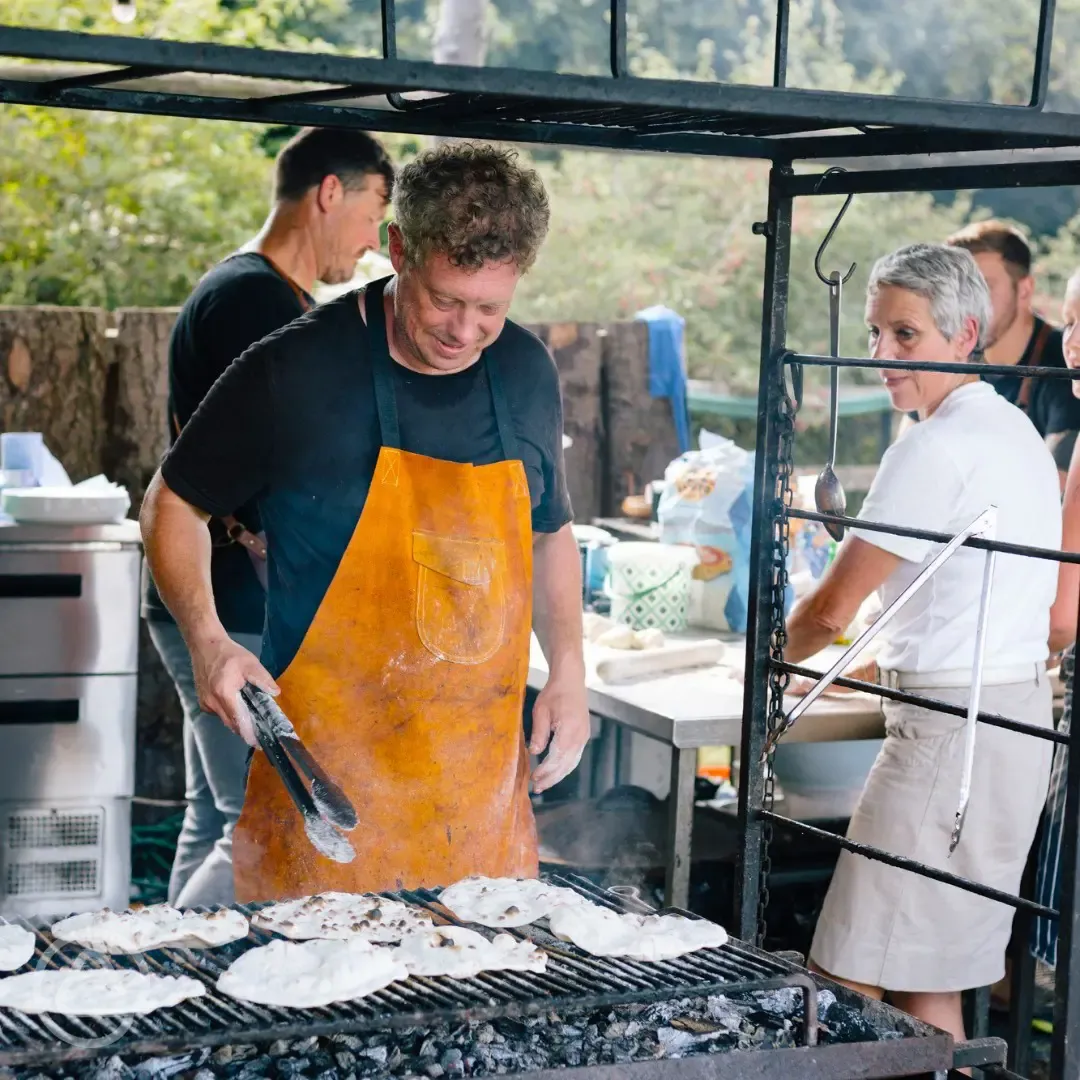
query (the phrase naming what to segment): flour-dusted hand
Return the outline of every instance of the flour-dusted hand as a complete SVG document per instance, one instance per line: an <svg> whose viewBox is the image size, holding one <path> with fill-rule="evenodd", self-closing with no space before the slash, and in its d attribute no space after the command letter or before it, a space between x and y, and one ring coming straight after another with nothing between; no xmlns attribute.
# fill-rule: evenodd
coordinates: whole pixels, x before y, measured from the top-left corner
<svg viewBox="0 0 1080 1080"><path fill-rule="evenodd" d="M280 693L279 687L254 655L227 636L216 636L190 643L194 678L200 705L205 711L216 714L231 729L253 748L258 745L251 715L243 702L240 691L247 681L275 696Z"/></svg>
<svg viewBox="0 0 1080 1080"><path fill-rule="evenodd" d="M569 676L558 678L552 676L538 696L533 709L532 734L528 750L536 756L547 750L547 754L534 771L532 782L533 792L540 793L552 787L571 773L578 765L591 733L584 678Z"/></svg>

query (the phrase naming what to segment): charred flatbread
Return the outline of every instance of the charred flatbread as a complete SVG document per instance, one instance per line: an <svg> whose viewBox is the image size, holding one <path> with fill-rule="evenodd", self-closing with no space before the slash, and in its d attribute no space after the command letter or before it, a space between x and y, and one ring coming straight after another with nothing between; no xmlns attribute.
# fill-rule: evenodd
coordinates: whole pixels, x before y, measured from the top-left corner
<svg viewBox="0 0 1080 1080"><path fill-rule="evenodd" d="M217 988L231 997L260 1004L304 1009L320 1007L337 1002L362 998L408 976L407 968L394 956L395 950L374 945L359 936L342 940L327 939L294 942L277 939L264 946L251 949L233 963L218 979Z"/></svg>
<svg viewBox="0 0 1080 1080"><path fill-rule="evenodd" d="M251 917L254 925L293 940L362 938L373 943L395 943L414 931L430 928L432 922L430 913L423 909L375 895L328 892L308 897L277 903L261 909Z"/></svg>
<svg viewBox="0 0 1080 1080"><path fill-rule="evenodd" d="M670 959L703 949L720 947L729 939L726 931L717 924L701 919L690 919L677 915L644 915L616 912L598 905L586 904L558 908L549 916L549 926L554 935L595 956L621 957L644 961L656 961Z"/></svg>
<svg viewBox="0 0 1080 1080"><path fill-rule="evenodd" d="M510 970L538 972L545 970L547 955L530 941L517 939L508 934L498 934L491 941L477 932L460 926L441 926L409 935L395 951L396 956L412 974L429 977L447 976L455 978L470 978L484 971Z"/></svg>
<svg viewBox="0 0 1080 1080"><path fill-rule="evenodd" d="M165 903L118 912L106 909L98 912L78 914L62 920L51 927L51 933L55 941L74 943L98 952L110 954L135 954L164 947L205 948L217 947L246 937L249 931L247 919L238 912L228 909L207 913L179 910Z"/></svg>

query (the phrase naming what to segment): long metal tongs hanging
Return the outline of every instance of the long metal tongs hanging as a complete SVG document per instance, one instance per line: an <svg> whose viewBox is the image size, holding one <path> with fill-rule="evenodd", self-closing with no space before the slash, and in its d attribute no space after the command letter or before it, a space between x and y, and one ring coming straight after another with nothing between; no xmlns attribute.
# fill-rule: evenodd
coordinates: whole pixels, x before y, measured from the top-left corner
<svg viewBox="0 0 1080 1080"><path fill-rule="evenodd" d="M762 755L763 762L779 740L814 703L861 652L869 642L881 632L915 593L952 557L968 538L978 536L991 540L995 539L998 507L991 505L951 539L870 626L866 628L830 669L813 686L786 715L783 724L767 738ZM970 694L965 727L965 749L959 802L950 843L950 854L955 850L960 838L970 796L977 719L980 701L987 628L996 551L986 551L977 625Z"/></svg>
<svg viewBox="0 0 1080 1080"><path fill-rule="evenodd" d="M846 514L846 496L842 485L834 470L837 441L839 382L839 368L831 365L829 372L830 383L829 446L827 461L815 484L815 503L819 513L841 516ZM816 275L829 288L830 320L830 357L839 358L839 340L842 288L851 278L858 266L853 261L846 274L834 270L826 277L821 268L822 259L854 196L849 194L842 207L822 241L815 256L814 267ZM836 523L824 523L825 530L838 542L843 539L844 526ZM823 173L818 185L828 176L845 170L833 168Z"/></svg>

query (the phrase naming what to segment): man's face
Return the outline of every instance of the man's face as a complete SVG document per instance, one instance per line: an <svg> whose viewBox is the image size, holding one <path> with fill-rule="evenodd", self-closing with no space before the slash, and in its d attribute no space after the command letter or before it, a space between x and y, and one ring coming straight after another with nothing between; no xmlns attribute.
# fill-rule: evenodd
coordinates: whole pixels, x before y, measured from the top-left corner
<svg viewBox="0 0 1080 1080"><path fill-rule="evenodd" d="M406 265L399 232L391 225L390 242L391 260L398 275L395 321L396 344L417 371L446 374L463 370L476 362L482 351L496 340L503 329L520 274L512 261L488 263L476 271L453 266L444 254L433 254L419 267Z"/></svg>
<svg viewBox="0 0 1080 1080"><path fill-rule="evenodd" d="M380 227L385 217L388 200L386 181L381 175L371 174L366 177L362 189L346 190L335 177L327 177L317 191L319 210L318 279L328 285L343 284L352 279L359 259L370 250L378 249L380 242Z"/></svg>
<svg viewBox="0 0 1080 1080"><path fill-rule="evenodd" d="M973 255L989 287L992 306L992 318L987 337L986 346L993 346L1013 325L1021 314L1026 314L1030 303L1033 283L1029 277L1018 279L999 253L993 252L984 252Z"/></svg>

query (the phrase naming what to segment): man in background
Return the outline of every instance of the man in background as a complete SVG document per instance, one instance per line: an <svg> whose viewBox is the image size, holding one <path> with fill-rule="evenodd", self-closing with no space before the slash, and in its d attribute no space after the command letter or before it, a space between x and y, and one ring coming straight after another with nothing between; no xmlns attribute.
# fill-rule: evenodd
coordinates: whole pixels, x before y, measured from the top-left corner
<svg viewBox="0 0 1080 1080"><path fill-rule="evenodd" d="M183 307L172 331L169 349L169 411L170 443L176 438L224 370L248 348L304 314L313 304L314 283L338 284L351 280L360 256L379 246L381 226L391 194L394 170L382 146L363 132L309 128L292 139L281 151L275 163L273 203L267 220L257 237L205 274ZM168 889L168 901L182 907L233 903L232 835L244 801L248 748L241 738L199 707L188 647L144 567L143 610L154 645L176 686L183 710L187 806ZM211 578L217 614L230 637L254 653L259 653L265 618L264 567L267 552L254 506L243 506L212 522Z"/></svg>
<svg viewBox="0 0 1080 1080"><path fill-rule="evenodd" d="M1037 315L1032 306L1035 288L1030 245L1019 230L998 220L985 220L967 226L949 237L946 243L968 250L974 257L990 289L993 314L984 360L1005 370L1025 366L1065 367L1061 332ZM1054 454L1063 484L1080 424L1080 401L1072 395L1071 381L1057 378L1035 379L1007 374L984 376L1002 396L1025 411Z"/></svg>

